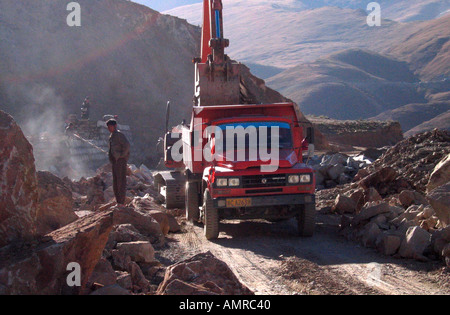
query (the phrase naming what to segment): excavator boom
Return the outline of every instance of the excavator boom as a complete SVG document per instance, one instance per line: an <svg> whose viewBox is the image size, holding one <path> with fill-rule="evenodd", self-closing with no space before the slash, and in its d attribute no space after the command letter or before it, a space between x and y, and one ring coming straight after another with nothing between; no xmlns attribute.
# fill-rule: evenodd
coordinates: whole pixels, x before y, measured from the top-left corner
<svg viewBox="0 0 450 315"><path fill-rule="evenodd" d="M222 49L222 57L224 54L224 49L229 46L229 41L224 39L223 35L222 0L204 0L203 13L202 43L201 60L202 63L206 63L209 55L213 55L213 50L210 45L211 39L215 38L217 42L222 39L222 46L216 46L216 50Z"/></svg>
<svg viewBox="0 0 450 315"><path fill-rule="evenodd" d="M195 83L194 106L234 105L239 104L240 98L240 64L232 62L229 57L225 54L225 48L229 46L229 40L224 38L222 9L223 10L222 0L204 0L203 7L203 17L201 57L194 59L196 65L195 70Z"/></svg>

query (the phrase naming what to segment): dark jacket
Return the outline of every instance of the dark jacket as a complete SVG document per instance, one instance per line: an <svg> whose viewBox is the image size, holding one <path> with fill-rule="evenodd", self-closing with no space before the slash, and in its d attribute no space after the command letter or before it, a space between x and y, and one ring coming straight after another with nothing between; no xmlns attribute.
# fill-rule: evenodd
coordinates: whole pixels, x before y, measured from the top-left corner
<svg viewBox="0 0 450 315"><path fill-rule="evenodd" d="M124 134L119 131L114 131L116 132L111 133L109 140L110 144L109 149L109 158L111 162L115 162L119 159L124 159L128 161L130 154L130 144Z"/></svg>

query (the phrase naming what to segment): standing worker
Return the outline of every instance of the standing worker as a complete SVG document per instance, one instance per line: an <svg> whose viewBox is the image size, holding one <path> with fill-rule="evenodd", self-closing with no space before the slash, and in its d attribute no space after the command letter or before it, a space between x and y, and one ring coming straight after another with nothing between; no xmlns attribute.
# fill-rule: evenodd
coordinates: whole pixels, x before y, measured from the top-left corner
<svg viewBox="0 0 450 315"><path fill-rule="evenodd" d="M109 159L112 165L113 181L113 188L117 203L122 205L125 203L126 195L126 191L127 181L126 177L127 169L127 164L130 154L130 146L129 142L123 133L120 132L117 128L117 120L112 119L107 122L107 127L111 134L109 141L110 142L109 149Z"/></svg>

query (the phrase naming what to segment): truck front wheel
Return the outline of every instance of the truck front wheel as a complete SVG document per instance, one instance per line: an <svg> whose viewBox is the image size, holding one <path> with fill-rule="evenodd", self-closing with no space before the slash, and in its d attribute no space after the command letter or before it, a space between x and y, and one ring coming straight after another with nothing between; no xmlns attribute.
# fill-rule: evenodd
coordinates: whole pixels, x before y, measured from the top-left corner
<svg viewBox="0 0 450 315"><path fill-rule="evenodd" d="M306 205L301 205L299 210L298 217L298 231L300 236L305 237L312 237L314 233L316 220L316 213L315 204L304 204Z"/></svg>
<svg viewBox="0 0 450 315"><path fill-rule="evenodd" d="M214 207L214 203L207 188L204 193L203 203L204 219L204 234L207 240L217 239L219 235L219 218L218 209Z"/></svg>

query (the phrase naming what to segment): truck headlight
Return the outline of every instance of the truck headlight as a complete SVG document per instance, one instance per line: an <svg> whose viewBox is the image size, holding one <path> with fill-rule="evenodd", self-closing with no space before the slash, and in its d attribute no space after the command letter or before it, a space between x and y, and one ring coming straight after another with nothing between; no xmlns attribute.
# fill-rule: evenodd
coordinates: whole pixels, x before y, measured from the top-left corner
<svg viewBox="0 0 450 315"><path fill-rule="evenodd" d="M300 181L300 176L298 175L290 175L288 178L288 183L291 184L298 184Z"/></svg>
<svg viewBox="0 0 450 315"><path fill-rule="evenodd" d="M306 175L301 175L300 178L300 183L310 183L311 181L311 175L309 174L304 174Z"/></svg>
<svg viewBox="0 0 450 315"><path fill-rule="evenodd" d="M228 186L228 179L226 178L218 178L217 181L216 185L219 187L224 187Z"/></svg>
<svg viewBox="0 0 450 315"><path fill-rule="evenodd" d="M301 174L303 175L297 174L299 175L290 175L288 178L288 183L292 185L293 184L297 184L301 183L302 184L306 184L311 182L311 175L309 174Z"/></svg>
<svg viewBox="0 0 450 315"><path fill-rule="evenodd" d="M240 186L240 179L238 178L229 178L228 181L229 186L231 187L235 187Z"/></svg>

